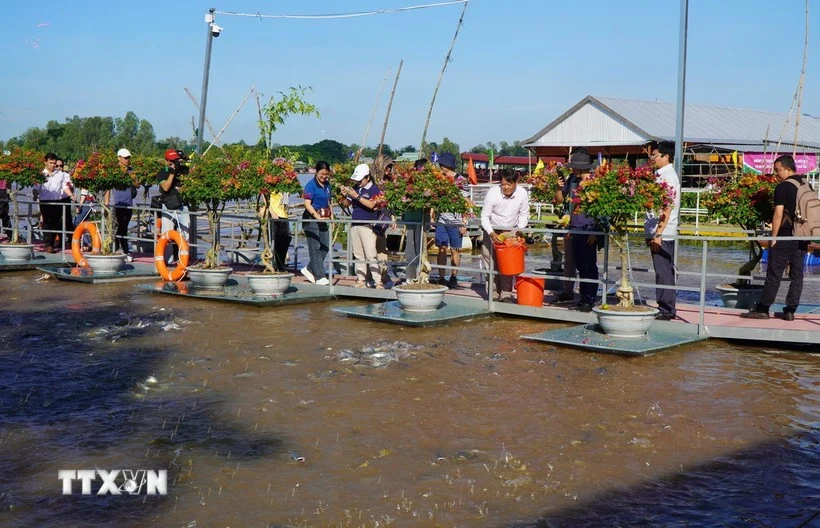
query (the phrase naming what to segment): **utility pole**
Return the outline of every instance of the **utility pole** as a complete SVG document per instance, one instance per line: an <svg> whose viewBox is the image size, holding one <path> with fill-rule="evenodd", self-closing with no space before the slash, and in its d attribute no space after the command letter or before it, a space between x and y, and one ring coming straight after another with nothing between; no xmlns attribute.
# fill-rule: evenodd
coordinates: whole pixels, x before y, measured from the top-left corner
<svg viewBox="0 0 820 528"><path fill-rule="evenodd" d="M221 29L214 25L215 15L215 8L210 8L208 13L205 17L205 21L207 25L205 58L202 87L202 92L200 100L200 107L199 124L197 129L196 148L196 155L201 154L204 128L209 76L211 54L214 32L218 36Z"/></svg>

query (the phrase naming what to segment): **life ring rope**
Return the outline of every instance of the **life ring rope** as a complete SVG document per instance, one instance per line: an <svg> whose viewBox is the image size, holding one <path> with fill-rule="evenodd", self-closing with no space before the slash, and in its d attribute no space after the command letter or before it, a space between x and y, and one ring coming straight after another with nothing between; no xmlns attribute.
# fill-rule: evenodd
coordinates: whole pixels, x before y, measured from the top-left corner
<svg viewBox="0 0 820 528"><path fill-rule="evenodd" d="M72 256L77 267L90 267L82 252L81 246L82 238L85 232L88 232L91 237L93 251L98 253L101 249L102 243L99 231L94 223L84 221L79 224L72 234Z"/></svg>
<svg viewBox="0 0 820 528"><path fill-rule="evenodd" d="M189 260L189 247L187 242L177 230L171 230L162 234L156 242L154 258L157 271L163 280L172 281L177 281L183 278L187 268ZM166 246L170 240L178 245L179 249L179 260L175 268L169 270L165 262L164 255Z"/></svg>

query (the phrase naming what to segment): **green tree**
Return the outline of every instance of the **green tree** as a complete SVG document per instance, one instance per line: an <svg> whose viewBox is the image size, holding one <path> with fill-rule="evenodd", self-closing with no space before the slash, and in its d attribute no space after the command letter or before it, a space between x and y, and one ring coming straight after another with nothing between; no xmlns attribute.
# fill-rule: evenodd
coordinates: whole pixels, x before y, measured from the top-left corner
<svg viewBox="0 0 820 528"><path fill-rule="evenodd" d="M284 124L286 119L292 115L299 115L308 116L313 115L320 117L318 110L313 104L307 103L304 99L305 94L312 88L299 86L300 87L291 87L287 93L279 92L279 100L272 96L267 104L261 108L262 119L259 122L260 137L264 139L266 147L271 144L272 134L276 131L277 127Z"/></svg>

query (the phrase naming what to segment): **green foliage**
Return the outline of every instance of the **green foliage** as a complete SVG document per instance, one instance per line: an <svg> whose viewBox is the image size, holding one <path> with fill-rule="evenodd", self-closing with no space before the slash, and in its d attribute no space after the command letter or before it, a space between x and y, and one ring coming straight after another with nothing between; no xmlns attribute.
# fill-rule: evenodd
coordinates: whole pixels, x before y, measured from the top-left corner
<svg viewBox="0 0 820 528"><path fill-rule="evenodd" d="M165 166L165 162L157 156L150 156L139 154L132 156L131 162L132 174L133 178L143 184L148 183L153 184L157 175Z"/></svg>
<svg viewBox="0 0 820 528"><path fill-rule="evenodd" d="M352 176L357 163L351 160L349 160L342 163L335 163L332 165L331 176L329 180L331 187L332 199L338 201L342 198L341 189L342 186L351 186L352 183L350 177Z"/></svg>
<svg viewBox="0 0 820 528"><path fill-rule="evenodd" d="M707 209L711 215L723 218L729 222L751 231L758 229L766 222L771 221L774 210L774 189L778 183L776 177L770 174L761 174L748 173L729 177L710 179L711 192L705 193L701 196L701 205Z"/></svg>
<svg viewBox="0 0 820 528"><path fill-rule="evenodd" d="M281 97L278 99L271 97L268 103L261 108L262 118L258 123L260 131L261 138L265 140L265 144L269 149L271 144L272 134L276 131L277 127L284 124L287 117L294 115L302 115L306 116L313 115L320 117L318 110L314 105L306 102L303 97L312 88L298 86L300 87L291 87L287 93L281 92L277 92Z"/></svg>
<svg viewBox="0 0 820 528"><path fill-rule="evenodd" d="M415 170L412 164L398 164L394 166L393 180L384 182L383 189L387 206L392 212L398 216L408 211L427 210L431 208L436 210L457 213L465 213L472 209L472 205L462 193L458 183L455 179L448 177L437 167L432 164L426 164L422 170Z"/></svg>
<svg viewBox="0 0 820 528"><path fill-rule="evenodd" d="M560 187L558 177L567 177L570 170L558 165L555 161L550 161L546 165L540 160L532 174L525 178L525 183L531 184L530 193L531 201L541 203L553 203L555 199L555 195Z"/></svg>
<svg viewBox="0 0 820 528"><path fill-rule="evenodd" d="M73 183L78 187L86 189L90 192L100 194L113 189L123 189L132 186L132 176L120 167L115 154L109 153L93 152L87 159L79 161L72 176Z"/></svg>

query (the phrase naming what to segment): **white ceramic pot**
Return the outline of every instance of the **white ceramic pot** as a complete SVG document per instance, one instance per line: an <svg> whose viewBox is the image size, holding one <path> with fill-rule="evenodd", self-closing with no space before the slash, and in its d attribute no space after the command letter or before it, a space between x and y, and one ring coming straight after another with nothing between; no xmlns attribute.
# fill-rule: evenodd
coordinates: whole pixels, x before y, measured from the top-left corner
<svg viewBox="0 0 820 528"><path fill-rule="evenodd" d="M606 310L599 307L594 307L593 310L598 316L598 324L607 335L612 337L627 338L635 338L645 336L659 310L655 308L647 307L642 311L622 311Z"/></svg>
<svg viewBox="0 0 820 528"><path fill-rule="evenodd" d="M186 273L194 287L205 289L221 289L227 282L229 277L233 270L229 267L220 267L218 268L187 268Z"/></svg>
<svg viewBox="0 0 820 528"><path fill-rule="evenodd" d="M729 308L750 309L759 301L762 293L762 286L758 285L743 287L739 289L732 285L727 285L723 284L715 287L719 293L724 306Z"/></svg>
<svg viewBox="0 0 820 528"><path fill-rule="evenodd" d="M0 257L7 262L16 262L32 260L33 258L33 245L27 244L0 244Z"/></svg>
<svg viewBox="0 0 820 528"><path fill-rule="evenodd" d="M126 259L126 255L121 254L102 255L98 254L87 253L83 255L95 275L106 274L113 274L120 270Z"/></svg>
<svg viewBox="0 0 820 528"><path fill-rule="evenodd" d="M259 296L276 296L284 294L286 290L290 287L291 281L294 275L292 273L270 274L263 274L247 274L249 284L254 293Z"/></svg>
<svg viewBox="0 0 820 528"><path fill-rule="evenodd" d="M396 298L403 310L410 312L427 312L434 311L439 308L443 300L444 294L449 289L445 286L432 287L428 289L406 289L402 286L393 289L396 295Z"/></svg>
<svg viewBox="0 0 820 528"><path fill-rule="evenodd" d="M252 264L257 262L260 254L260 248L241 248L233 250L235 257L235 262L245 264Z"/></svg>

